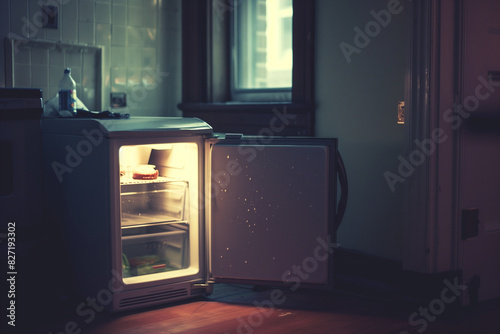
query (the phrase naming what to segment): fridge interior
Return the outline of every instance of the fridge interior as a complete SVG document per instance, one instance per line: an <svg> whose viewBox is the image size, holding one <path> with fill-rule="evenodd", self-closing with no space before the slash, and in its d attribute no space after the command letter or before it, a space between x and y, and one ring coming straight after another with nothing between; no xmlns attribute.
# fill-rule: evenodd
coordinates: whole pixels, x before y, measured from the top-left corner
<svg viewBox="0 0 500 334"><path fill-rule="evenodd" d="M199 223L198 202L199 176L198 145L192 141L183 143L122 145L119 150L120 182L120 207L122 274L124 284L131 284L192 275L199 272Z"/></svg>

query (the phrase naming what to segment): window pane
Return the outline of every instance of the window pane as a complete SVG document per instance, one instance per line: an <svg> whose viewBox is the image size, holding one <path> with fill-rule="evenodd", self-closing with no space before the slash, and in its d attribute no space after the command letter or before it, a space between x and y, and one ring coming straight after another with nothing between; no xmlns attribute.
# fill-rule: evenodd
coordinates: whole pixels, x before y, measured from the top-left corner
<svg viewBox="0 0 500 334"><path fill-rule="evenodd" d="M254 0L241 2L236 8L234 19L233 48L233 71L234 89L238 90L245 89L252 89L291 88L292 82L293 53L292 46L292 21L293 9L292 0Z"/></svg>

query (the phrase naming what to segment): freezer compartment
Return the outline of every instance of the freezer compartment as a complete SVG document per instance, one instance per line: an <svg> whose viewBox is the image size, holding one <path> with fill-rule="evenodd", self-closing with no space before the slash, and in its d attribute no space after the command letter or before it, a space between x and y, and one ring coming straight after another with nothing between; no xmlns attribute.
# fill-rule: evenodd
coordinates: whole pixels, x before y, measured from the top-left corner
<svg viewBox="0 0 500 334"><path fill-rule="evenodd" d="M180 181L164 177L159 177L155 180L134 180L121 183L121 223L123 228L149 224L160 224L170 222L179 222L188 220L188 214L186 210L188 190L188 181Z"/></svg>
<svg viewBox="0 0 500 334"><path fill-rule="evenodd" d="M127 229L122 231L122 270L124 278L136 276L146 275L189 268L188 243L188 234L189 228L188 224L182 223L171 224L158 226L150 226Z"/></svg>

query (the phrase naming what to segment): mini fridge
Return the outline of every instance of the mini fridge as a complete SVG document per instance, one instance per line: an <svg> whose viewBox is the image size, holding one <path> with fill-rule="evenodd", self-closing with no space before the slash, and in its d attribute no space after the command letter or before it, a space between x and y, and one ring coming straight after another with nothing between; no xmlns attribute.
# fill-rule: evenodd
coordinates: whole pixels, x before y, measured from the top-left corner
<svg viewBox="0 0 500 334"><path fill-rule="evenodd" d="M235 283L279 286L294 290L300 287L331 288L333 283L336 232L345 209L347 194L347 180L335 139L244 136L237 134L215 134L209 124L195 118L157 117L132 117L128 119L44 119L42 123L44 168L44 203L46 219L57 221L64 235L70 263L56 264L71 270L76 287L83 298L90 298L111 311L126 310L179 300L210 293L214 283Z"/></svg>

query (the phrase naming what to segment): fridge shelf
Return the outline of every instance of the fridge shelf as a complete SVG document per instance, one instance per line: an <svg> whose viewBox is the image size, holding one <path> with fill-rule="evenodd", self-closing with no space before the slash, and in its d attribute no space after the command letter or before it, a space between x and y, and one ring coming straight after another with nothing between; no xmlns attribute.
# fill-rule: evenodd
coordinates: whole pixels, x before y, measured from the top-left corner
<svg viewBox="0 0 500 334"><path fill-rule="evenodd" d="M185 268L187 265L188 225L179 223L166 226L150 226L137 228L134 230L128 230L122 231L122 268L124 277L139 276Z"/></svg>
<svg viewBox="0 0 500 334"><path fill-rule="evenodd" d="M154 226L169 225L181 223L188 224L188 222L183 220L176 219L175 217L170 217L170 219L164 219L167 217L164 215L143 215L139 216L135 215L122 215L122 229L126 229L138 227L149 226Z"/></svg>
<svg viewBox="0 0 500 334"><path fill-rule="evenodd" d="M153 179L145 180L135 179L128 177L122 177L120 180L120 184L123 186L141 184L152 184L156 183L177 182L187 182L184 180L174 178L158 176L157 179Z"/></svg>
<svg viewBox="0 0 500 334"><path fill-rule="evenodd" d="M175 190L163 189L156 189L152 190L145 190L133 191L123 192L122 191L121 196L135 195L144 194L148 194L160 192L170 192L173 194L177 193L176 192ZM183 196L183 194L179 192L177 192L179 198Z"/></svg>
<svg viewBox="0 0 500 334"><path fill-rule="evenodd" d="M158 180L135 180L128 183L122 183L121 190L121 224L122 228L127 228L131 226L152 225L159 225L189 220L186 212L188 189L188 182L176 179L162 177Z"/></svg>
<svg viewBox="0 0 500 334"><path fill-rule="evenodd" d="M122 245L137 243L141 242L156 241L161 238L167 236L181 235L185 235L187 231L181 230L174 230L176 231L161 232L157 233L153 233L142 235L136 235L122 236Z"/></svg>

